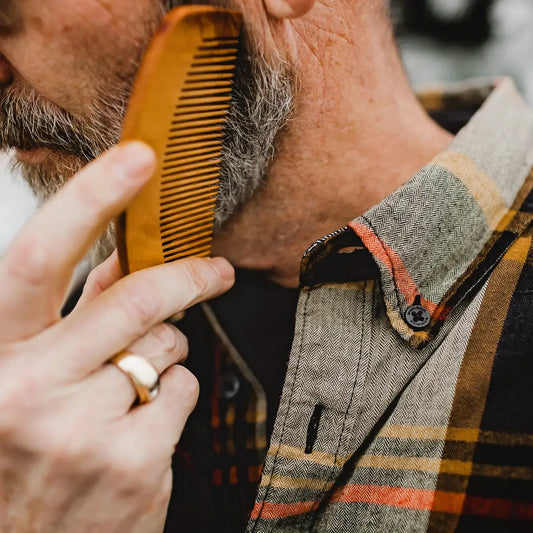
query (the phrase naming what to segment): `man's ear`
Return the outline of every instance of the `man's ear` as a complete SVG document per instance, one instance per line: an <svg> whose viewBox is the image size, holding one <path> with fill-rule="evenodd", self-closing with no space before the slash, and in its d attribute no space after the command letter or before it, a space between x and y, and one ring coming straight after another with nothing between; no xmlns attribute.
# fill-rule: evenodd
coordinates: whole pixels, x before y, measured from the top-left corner
<svg viewBox="0 0 533 533"><path fill-rule="evenodd" d="M264 0L265 7L268 13L273 17L278 19L291 18L297 18L302 16L309 12L315 4L317 0Z"/></svg>

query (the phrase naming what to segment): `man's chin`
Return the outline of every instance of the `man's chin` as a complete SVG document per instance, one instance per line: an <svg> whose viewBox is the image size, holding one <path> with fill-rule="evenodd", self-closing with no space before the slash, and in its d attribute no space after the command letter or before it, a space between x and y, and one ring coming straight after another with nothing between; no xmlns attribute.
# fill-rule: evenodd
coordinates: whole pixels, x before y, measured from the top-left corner
<svg viewBox="0 0 533 533"><path fill-rule="evenodd" d="M12 160L13 167L27 183L40 203L45 201L54 194L87 163L76 156L46 148L35 148L37 149L25 150L17 149Z"/></svg>

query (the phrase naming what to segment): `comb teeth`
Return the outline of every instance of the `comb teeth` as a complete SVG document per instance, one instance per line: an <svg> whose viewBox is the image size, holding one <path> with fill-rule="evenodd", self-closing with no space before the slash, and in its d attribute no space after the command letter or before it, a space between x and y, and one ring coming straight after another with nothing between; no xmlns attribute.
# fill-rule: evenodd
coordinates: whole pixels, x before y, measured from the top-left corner
<svg viewBox="0 0 533 533"><path fill-rule="evenodd" d="M210 254L214 218L217 198L225 123L232 92L240 39L233 37L218 37L213 39L203 39L197 49L178 98L169 128L161 170L160 205L159 225L164 261L169 262L194 255L202 257Z"/></svg>

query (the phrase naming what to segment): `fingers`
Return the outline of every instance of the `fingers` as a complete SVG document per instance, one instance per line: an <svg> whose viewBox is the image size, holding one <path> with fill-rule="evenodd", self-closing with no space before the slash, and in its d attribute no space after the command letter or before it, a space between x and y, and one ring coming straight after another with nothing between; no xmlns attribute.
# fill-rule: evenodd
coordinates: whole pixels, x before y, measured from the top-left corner
<svg viewBox="0 0 533 533"><path fill-rule="evenodd" d="M181 436L186 422L196 405L199 393L199 385L195 376L182 366L175 366L168 369L161 378L160 395L152 402L132 410L124 419L124 423L130 425L140 436L149 432L158 442L158 446L164 446L173 451Z"/></svg>
<svg viewBox="0 0 533 533"><path fill-rule="evenodd" d="M120 280L94 300L43 333L39 338L40 345L54 347L46 364L57 365L67 371L72 379L82 379L104 364L109 358L145 335L153 326L201 301L211 299L229 290L234 282L234 270L223 258L211 259L191 258L174 263L162 265L135 273Z"/></svg>
<svg viewBox="0 0 533 533"><path fill-rule="evenodd" d="M84 391L93 399L93 407L100 407L105 416L113 418L123 415L129 411L136 398L136 393L127 376L115 366L111 364L106 364L86 381ZM142 356L155 367L159 375L163 374L168 368L176 364L184 362L188 353L188 340L177 328L166 323L155 326L148 334L128 347L127 351L133 354ZM94 405L96 400L98 406Z"/></svg>
<svg viewBox="0 0 533 533"><path fill-rule="evenodd" d="M127 350L133 353L149 357L151 362L158 370L160 374L166 370L169 366L185 361L188 353L188 341L184 334L175 327L167 323L162 323L153 327L145 336L131 344Z"/></svg>
<svg viewBox="0 0 533 533"><path fill-rule="evenodd" d="M5 288L0 304L0 315L8 319L0 326L0 341L19 340L37 333L58 319L58 312L75 265L82 259L92 244L105 228L127 205L147 182L152 174L155 164L155 156L147 146L138 142L131 142L115 148L98 160L87 166L37 212L15 240L0 264L0 285Z"/></svg>
<svg viewBox="0 0 533 533"><path fill-rule="evenodd" d="M76 310L80 308L88 302L93 300L100 294L106 290L123 277L121 270L117 251L115 251L108 259L93 270L89 275L85 284L82 295L79 300L76 306Z"/></svg>

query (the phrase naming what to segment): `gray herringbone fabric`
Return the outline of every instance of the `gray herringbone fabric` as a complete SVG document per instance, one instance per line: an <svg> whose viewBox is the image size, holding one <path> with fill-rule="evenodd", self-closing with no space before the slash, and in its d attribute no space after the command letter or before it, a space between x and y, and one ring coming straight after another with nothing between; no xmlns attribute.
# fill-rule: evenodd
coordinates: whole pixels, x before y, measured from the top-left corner
<svg viewBox="0 0 533 533"><path fill-rule="evenodd" d="M317 243L304 259L302 278L315 280L302 288L297 316L296 333L280 407L248 532L401 532L497 530L507 526L513 531L531 530L533 518L533 348L533 267L532 240L533 201L531 172L533 165L533 113L525 106L509 80L501 82L478 113L447 150L416 175L407 184L347 227ZM335 269L323 266L329 261L353 261L354 268L370 259L378 267L342 280L335 279ZM431 320L421 328L406 315L412 308L422 309ZM337 254L351 242L355 251L351 254Z"/></svg>

